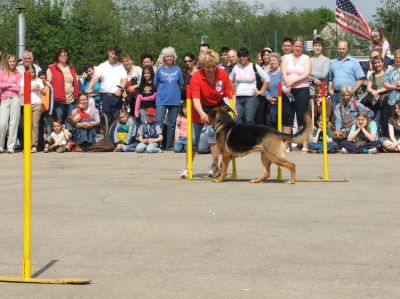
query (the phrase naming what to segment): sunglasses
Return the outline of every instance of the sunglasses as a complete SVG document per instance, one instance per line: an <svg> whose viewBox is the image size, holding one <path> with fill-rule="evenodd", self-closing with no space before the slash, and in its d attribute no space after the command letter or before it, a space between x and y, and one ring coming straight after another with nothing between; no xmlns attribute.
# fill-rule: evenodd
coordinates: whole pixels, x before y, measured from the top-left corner
<svg viewBox="0 0 400 299"><path fill-rule="evenodd" d="M189 63L193 62L193 60L184 60L184 63Z"/></svg>

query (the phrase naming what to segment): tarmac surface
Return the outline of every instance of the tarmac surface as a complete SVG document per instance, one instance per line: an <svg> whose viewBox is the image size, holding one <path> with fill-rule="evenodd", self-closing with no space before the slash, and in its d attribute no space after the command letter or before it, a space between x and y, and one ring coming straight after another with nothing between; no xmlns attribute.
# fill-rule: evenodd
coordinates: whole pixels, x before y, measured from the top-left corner
<svg viewBox="0 0 400 299"><path fill-rule="evenodd" d="M400 213L399 178L400 154L361 155L329 155L329 174L331 179L345 179L349 182L299 182L294 185L272 181L255 185L241 180L214 184L208 180L187 181L167 178L177 178L184 164L184 154L164 153L158 154L114 153L37 153L32 156L32 275L39 278L87 278L93 281L88 285L52 285L0 283L0 299L33 298L72 299L150 298L400 298ZM22 198L23 154L0 154L0 276L20 276L22 255ZM297 165L297 179L317 178L322 175L322 155L293 152L286 156ZM239 178L256 178L262 171L259 155L255 153L237 160ZM194 173L204 175L208 170L210 155L202 155L195 158ZM284 179L289 177L288 170L283 170ZM276 167L272 167L273 178L276 178Z"/></svg>

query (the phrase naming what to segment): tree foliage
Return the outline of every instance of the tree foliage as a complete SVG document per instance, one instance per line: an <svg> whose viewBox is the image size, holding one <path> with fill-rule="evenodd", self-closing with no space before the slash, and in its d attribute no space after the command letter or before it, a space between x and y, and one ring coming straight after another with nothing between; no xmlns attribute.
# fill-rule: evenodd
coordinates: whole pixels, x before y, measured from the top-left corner
<svg viewBox="0 0 400 299"><path fill-rule="evenodd" d="M399 0L381 0L382 7L378 7L377 9L376 22L376 26L381 28L391 43L391 48L395 49L400 47L400 4Z"/></svg>
<svg viewBox="0 0 400 299"><path fill-rule="evenodd" d="M43 67L53 62L53 56L57 48L66 47L70 53L70 61L81 71L84 63L89 62L97 64L106 59L107 50L111 44L118 44L123 51L134 55L137 62L141 53L148 52L156 57L163 47L170 46L175 47L180 57L186 52L197 53L201 38L207 36L212 47L217 50L224 45L233 48L248 47L253 57L265 46L274 47L274 38L276 34L279 41L284 37L301 35L307 39L312 38L313 29L321 30L327 22L334 21L334 15L331 10L324 8L309 10L292 10L284 12L275 7L267 8L263 4L238 0L215 0L207 10L199 6L197 0L43 0L0 0L0 45L2 52L15 53L16 37L16 7L25 6L26 24L26 48L32 50L38 63Z"/></svg>

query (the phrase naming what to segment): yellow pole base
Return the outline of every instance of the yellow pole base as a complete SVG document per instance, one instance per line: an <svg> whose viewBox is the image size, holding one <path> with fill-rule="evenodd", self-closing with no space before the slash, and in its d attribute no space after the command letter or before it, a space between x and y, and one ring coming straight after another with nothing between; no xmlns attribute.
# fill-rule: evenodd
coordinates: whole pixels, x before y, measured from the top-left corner
<svg viewBox="0 0 400 299"><path fill-rule="evenodd" d="M79 285L86 284L90 284L91 280L87 279L77 278L78 279L70 278L53 279L37 278L32 278L12 277L0 276L0 282L19 283L29 283L50 284L75 284Z"/></svg>
<svg viewBox="0 0 400 299"><path fill-rule="evenodd" d="M329 179L327 180L321 177L317 177L319 178L303 179L305 178L296 179L296 182L315 182L320 183L320 182L324 183L329 182L348 182L350 181L344 178Z"/></svg>

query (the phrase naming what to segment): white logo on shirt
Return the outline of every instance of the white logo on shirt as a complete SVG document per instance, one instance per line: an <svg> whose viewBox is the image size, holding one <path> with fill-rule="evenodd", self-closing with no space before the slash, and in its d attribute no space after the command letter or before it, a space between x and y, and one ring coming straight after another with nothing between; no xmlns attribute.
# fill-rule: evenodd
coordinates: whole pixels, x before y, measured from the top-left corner
<svg viewBox="0 0 400 299"><path fill-rule="evenodd" d="M175 76L178 75L178 71L172 72L174 73L168 73L161 71L160 72L170 84L172 81L176 81Z"/></svg>

